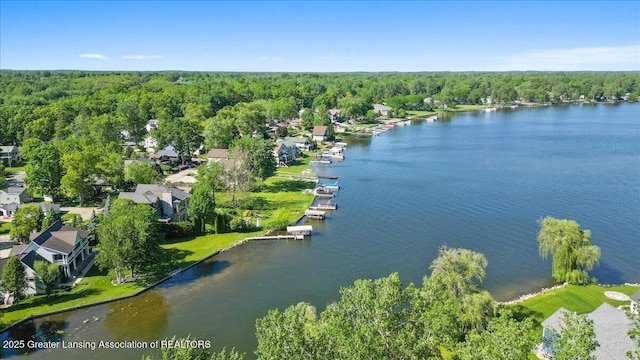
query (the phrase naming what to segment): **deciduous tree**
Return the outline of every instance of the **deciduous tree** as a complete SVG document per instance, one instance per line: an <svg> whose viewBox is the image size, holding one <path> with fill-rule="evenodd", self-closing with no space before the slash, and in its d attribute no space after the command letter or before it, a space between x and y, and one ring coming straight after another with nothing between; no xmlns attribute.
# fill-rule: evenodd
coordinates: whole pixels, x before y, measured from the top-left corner
<svg viewBox="0 0 640 360"><path fill-rule="evenodd" d="M46 297L49 297L50 295L60 283L61 278L60 270L57 263L48 263L44 261L35 261L34 266L36 273L40 278L45 288Z"/></svg>
<svg viewBox="0 0 640 360"><path fill-rule="evenodd" d="M541 228L537 238L538 239L540 256L544 259L551 253L553 261L552 270L552 274L555 279L560 282L568 282L572 284L582 284L589 283L591 280L588 275L588 271L593 269L593 267L599 263L600 253L600 247L591 244L591 232L588 230L582 230L576 221L571 220L557 219L551 217L547 217L539 221Z"/></svg>
<svg viewBox="0 0 640 360"><path fill-rule="evenodd" d="M109 215L102 220L98 228L98 233L100 240L97 261L100 267L114 270L116 274L116 279L118 283L122 282L125 269L130 269L132 278L137 270L142 270L147 266L153 264L158 258L161 250L160 245L162 239L156 215L152 208L144 204L136 204L128 199L118 199L113 202Z"/></svg>
<svg viewBox="0 0 640 360"><path fill-rule="evenodd" d="M213 188L205 182L198 182L193 189L193 192L189 202L189 207L187 211L188 215L192 219L196 232L201 234L205 232L205 224L208 223L212 224L215 213L215 196Z"/></svg>
<svg viewBox="0 0 640 360"><path fill-rule="evenodd" d="M32 232L40 229L42 224L43 216L42 212L39 206L35 205L23 205L16 211L12 220L12 226L10 230L10 234L13 240L18 242L25 243L29 242L29 237Z"/></svg>
<svg viewBox="0 0 640 360"><path fill-rule="evenodd" d="M23 296L25 290L27 289L28 285L26 277L26 272L22 263L16 256L11 256L4 266L1 281L2 287L8 291L13 297L15 302L18 303Z"/></svg>
<svg viewBox="0 0 640 360"><path fill-rule="evenodd" d="M553 346L553 356L554 360L573 360L577 359L586 360L594 360L597 358L592 353L599 345L596 340L594 328L592 320L588 319L586 315L582 314L567 312L562 319L561 331L557 340Z"/></svg>
<svg viewBox="0 0 640 360"><path fill-rule="evenodd" d="M29 139L25 144L22 156L28 161L25 170L27 176L24 180L25 184L34 191L36 191L42 194L51 196L56 201L60 192L61 182L63 175L63 170L61 162L61 154L55 145L51 143L47 143L34 139Z"/></svg>

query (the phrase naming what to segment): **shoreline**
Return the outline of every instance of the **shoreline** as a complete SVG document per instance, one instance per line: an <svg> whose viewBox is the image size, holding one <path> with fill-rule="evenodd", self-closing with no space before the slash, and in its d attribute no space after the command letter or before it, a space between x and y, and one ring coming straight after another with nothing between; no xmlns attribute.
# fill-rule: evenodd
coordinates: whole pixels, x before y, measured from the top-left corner
<svg viewBox="0 0 640 360"><path fill-rule="evenodd" d="M18 320L0 329L0 335L22 324L37 319L58 314L110 303L135 297L158 286L171 279L175 276L200 264L207 260L212 258L220 254L225 253L237 247L245 244L251 241L257 241L256 237L247 237L240 240L201 258L193 263L183 268L178 268L168 272L166 276L151 284L136 291L131 294L84 304L69 307L37 314L32 314L24 318ZM298 224L306 215L302 215L292 224ZM268 230L258 237L266 236L274 230ZM316 200L315 196L311 203Z"/></svg>

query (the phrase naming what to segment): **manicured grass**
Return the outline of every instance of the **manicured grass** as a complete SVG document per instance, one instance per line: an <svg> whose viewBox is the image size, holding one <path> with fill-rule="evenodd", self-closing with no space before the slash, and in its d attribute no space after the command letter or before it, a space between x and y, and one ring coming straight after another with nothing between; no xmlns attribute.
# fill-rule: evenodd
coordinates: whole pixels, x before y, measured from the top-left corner
<svg viewBox="0 0 640 360"><path fill-rule="evenodd" d="M513 310L514 314L517 318L531 317L537 326L535 330L537 338L541 341L542 337L542 322L561 307L563 307L568 310L580 313L587 313L593 311L605 301L613 306L628 305L630 301L617 301L609 298L604 295L604 291L617 291L629 295L631 295L640 290L640 286L621 285L608 287L595 285L580 286L572 285L567 285L566 287L550 291L536 296L523 302L507 306ZM532 352L529 359L538 359Z"/></svg>
<svg viewBox="0 0 640 360"><path fill-rule="evenodd" d="M0 235L2 235L9 234L11 227L11 222L0 222Z"/></svg>
<svg viewBox="0 0 640 360"><path fill-rule="evenodd" d="M163 245L162 258L148 276L138 281L115 286L110 283L115 278L115 274L101 271L95 265L88 273L79 284L70 290L53 295L48 299L43 295L29 297L18 304L4 310L0 310L0 328L29 316L103 301L133 294L156 281L161 279L174 269L186 267L248 237L253 237L262 234L264 230L253 232L239 233L215 234L172 240ZM291 223L298 219L313 201L313 195L301 193L303 188L313 188L313 182L291 180L273 177L266 180L261 192L249 194L250 196L261 199L265 209L259 211L263 217L263 223L267 228L269 223L281 222L285 221ZM217 196L228 198L229 194L217 194ZM5 223L0 223L0 229L4 229Z"/></svg>
<svg viewBox="0 0 640 360"><path fill-rule="evenodd" d="M263 233L265 231L255 231L257 232L242 233L210 234L163 245L164 249L177 249L185 252L185 256L180 259L181 263L179 267L184 267L192 264L212 254L246 238L257 236Z"/></svg>
<svg viewBox="0 0 640 360"><path fill-rule="evenodd" d="M580 286L572 285L567 285L566 287L550 291L539 295L520 303L510 306L517 311L523 310L533 315L536 321L541 322L560 308L563 307L570 311L581 313L585 313L593 311L604 302L607 302L614 306L629 305L629 301L623 302L614 300L609 298L604 295L604 291L617 291L629 295L631 295L640 290L640 287L635 286L623 285L608 287L593 285Z"/></svg>
<svg viewBox="0 0 640 360"><path fill-rule="evenodd" d="M277 170L277 174L294 175L301 175L304 170L310 168L310 162L313 156L311 154L313 153L303 153L303 158L297 160L293 162L293 164L287 167L279 167Z"/></svg>
<svg viewBox="0 0 640 360"><path fill-rule="evenodd" d="M1 312L0 323L1 327L7 326L11 323L30 316L73 307L102 301L132 294L143 288L135 283L127 283L116 286L112 285L110 280L116 277L104 271L100 271L96 266L90 270L85 278L79 284L69 291L64 291L53 295L48 299L43 295L29 297Z"/></svg>
<svg viewBox="0 0 640 360"><path fill-rule="evenodd" d="M434 111L423 111L407 110L406 113L409 117L410 118L416 118L432 116L438 113Z"/></svg>

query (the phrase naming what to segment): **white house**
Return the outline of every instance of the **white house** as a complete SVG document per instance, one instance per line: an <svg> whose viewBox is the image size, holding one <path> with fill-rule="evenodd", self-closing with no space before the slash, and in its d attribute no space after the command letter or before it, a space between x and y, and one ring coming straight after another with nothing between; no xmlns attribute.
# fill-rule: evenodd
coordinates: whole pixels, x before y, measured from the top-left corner
<svg viewBox="0 0 640 360"><path fill-rule="evenodd" d="M329 135L329 130L327 126L314 126L312 134L312 137L314 141L319 142L326 141Z"/></svg>

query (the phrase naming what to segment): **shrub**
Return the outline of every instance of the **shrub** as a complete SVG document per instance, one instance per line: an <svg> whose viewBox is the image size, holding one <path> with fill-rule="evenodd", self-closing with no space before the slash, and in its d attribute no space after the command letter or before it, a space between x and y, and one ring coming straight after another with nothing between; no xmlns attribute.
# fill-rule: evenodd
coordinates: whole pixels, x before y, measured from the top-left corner
<svg viewBox="0 0 640 360"><path fill-rule="evenodd" d="M193 235L193 223L186 221L176 222L162 223L160 229L162 233L164 233L167 238L180 238L189 236Z"/></svg>

